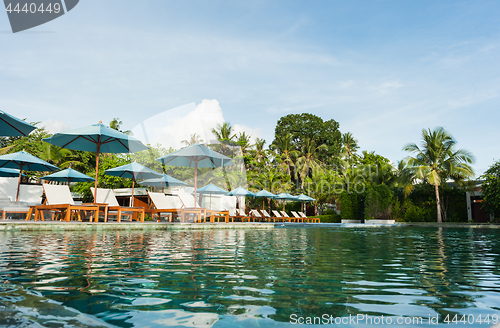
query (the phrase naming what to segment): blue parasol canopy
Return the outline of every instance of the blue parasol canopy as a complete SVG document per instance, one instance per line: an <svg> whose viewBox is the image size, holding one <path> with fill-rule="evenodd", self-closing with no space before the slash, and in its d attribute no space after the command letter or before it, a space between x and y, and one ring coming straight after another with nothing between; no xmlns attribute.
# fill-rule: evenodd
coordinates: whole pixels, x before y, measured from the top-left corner
<svg viewBox="0 0 500 328"><path fill-rule="evenodd" d="M213 184L209 184L205 186L198 189L198 193L205 194L203 193L210 194L220 194L227 195L228 193L229 192Z"/></svg>
<svg viewBox="0 0 500 328"><path fill-rule="evenodd" d="M276 198L276 195L266 190L262 190L258 192L253 196L258 197L272 199ZM263 209L265 209L265 203L263 199Z"/></svg>
<svg viewBox="0 0 500 328"><path fill-rule="evenodd" d="M145 180L141 182L142 185L153 186L167 187L170 186L185 186L189 185L185 183L168 175L164 174L163 174L161 178L156 178Z"/></svg>
<svg viewBox="0 0 500 328"><path fill-rule="evenodd" d="M64 181L69 183L74 182L90 182L94 181L94 178L75 170L71 168L70 168L42 177L41 179L49 181Z"/></svg>
<svg viewBox="0 0 500 328"><path fill-rule="evenodd" d="M100 123L85 127L58 133L51 137L42 139L49 143L63 148L84 151L96 152L95 190L94 199L97 200L97 192L99 157L99 153L129 153L136 152L148 149L140 140L126 134L113 129L105 125Z"/></svg>
<svg viewBox="0 0 500 328"><path fill-rule="evenodd" d="M156 159L165 165L188 167L194 167L195 170L194 175L194 196L196 200L197 186L197 167L212 168L228 166L234 164L229 157L225 156L197 143Z"/></svg>
<svg viewBox="0 0 500 328"><path fill-rule="evenodd" d="M105 173L107 175L134 179L138 180L156 178L161 178L163 174L154 171L136 162L124 165L114 168L106 170Z"/></svg>
<svg viewBox="0 0 500 328"><path fill-rule="evenodd" d="M272 198L276 198L276 195L266 190L262 190L254 194L255 197Z"/></svg>
<svg viewBox="0 0 500 328"><path fill-rule="evenodd" d="M241 187L239 187L229 192L229 195L232 196L255 196L255 194Z"/></svg>
<svg viewBox="0 0 500 328"><path fill-rule="evenodd" d="M304 201L315 201L315 199L303 194L302 194L298 196L295 196L297 200Z"/></svg>
<svg viewBox="0 0 500 328"><path fill-rule="evenodd" d="M134 193L135 181L136 179L143 180L141 179L157 178L161 178L162 174L156 172L136 162L124 165L114 168L106 170L105 173L107 175L133 179L132 192L130 202L130 206L133 206Z"/></svg>
<svg viewBox="0 0 500 328"><path fill-rule="evenodd" d="M21 180L21 173L23 170L30 171L55 171L59 169L59 168L32 155L24 151L13 153L0 156L0 168L10 168L19 169L19 177L18 188L16 198L16 203L18 200L19 192L19 188Z"/></svg>
<svg viewBox="0 0 500 328"><path fill-rule="evenodd" d="M0 177L19 177L19 175L20 171L16 169L4 168L0 168ZM26 177L26 175L22 174L21 175L22 177Z"/></svg>
<svg viewBox="0 0 500 328"><path fill-rule="evenodd" d="M297 197L287 193L281 193L275 196L276 199L287 200L298 200Z"/></svg>
<svg viewBox="0 0 500 328"><path fill-rule="evenodd" d="M36 127L9 114L1 110L0 111L0 136L26 136L32 131L37 128Z"/></svg>

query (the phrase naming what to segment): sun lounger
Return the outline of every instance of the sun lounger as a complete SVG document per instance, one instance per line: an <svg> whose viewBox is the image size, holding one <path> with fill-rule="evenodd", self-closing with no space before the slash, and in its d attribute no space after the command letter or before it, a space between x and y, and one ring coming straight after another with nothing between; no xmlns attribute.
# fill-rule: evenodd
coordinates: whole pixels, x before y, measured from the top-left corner
<svg viewBox="0 0 500 328"><path fill-rule="evenodd" d="M313 222L311 223L320 223L320 219L318 218L309 218L302 212L298 212L298 213L301 217L302 218L303 218L305 222L306 219L309 223Z"/></svg>
<svg viewBox="0 0 500 328"><path fill-rule="evenodd" d="M275 210L272 210L272 214L273 213L275 217L278 222L283 222L287 221L290 222L290 220L282 215L279 211Z"/></svg>
<svg viewBox="0 0 500 328"><path fill-rule="evenodd" d="M114 215L117 217L117 222L121 222L121 218L123 214L130 216L130 221L136 220L139 221L138 215L140 214L140 221L144 223L145 212L145 208L139 207L126 207L120 206L112 189L107 189L97 188L97 197L95 205L107 205L106 207L107 215L105 213L105 222L107 222L107 216ZM95 196L95 189L91 187L91 191Z"/></svg>
<svg viewBox="0 0 500 328"><path fill-rule="evenodd" d="M246 214L244 210L238 209L236 209L235 212L231 213L230 217L231 219L232 217L233 223L235 219L238 220L242 220L240 221L245 222L246 219L248 221L246 222L255 221L255 217L251 216Z"/></svg>
<svg viewBox="0 0 500 328"><path fill-rule="evenodd" d="M8 197L4 197L0 199L0 215L2 219L19 219L24 220L26 216L30 211L30 206L41 205L43 190L42 185L21 185L19 192L19 202L14 202ZM15 192L17 192L17 186L16 184Z"/></svg>
<svg viewBox="0 0 500 328"><path fill-rule="evenodd" d="M280 212L284 218L285 218L290 222L296 222L299 220L295 217L293 217L289 216L287 212L282 210Z"/></svg>
<svg viewBox="0 0 500 328"><path fill-rule="evenodd" d="M280 217L274 216L274 217L269 214L266 210L261 210L261 214L262 213L265 220L269 222L271 222L271 219L274 222L276 222L276 219L279 223L282 218ZM283 222L282 220L281 222Z"/></svg>
<svg viewBox="0 0 500 328"><path fill-rule="evenodd" d="M259 211L255 210L251 210L250 213L250 215L253 219L255 223L256 220L260 221L259 222L264 220L265 219L264 217Z"/></svg>
<svg viewBox="0 0 500 328"><path fill-rule="evenodd" d="M182 212L182 208L185 207L179 197L175 196L167 196L163 193L151 192L148 191L148 195L151 201L151 208L146 209L146 213L152 214L154 220L155 214L157 217L157 222L160 222L162 214L166 214L169 222L174 222L174 215L181 216Z"/></svg>
<svg viewBox="0 0 500 328"><path fill-rule="evenodd" d="M291 211L292 214L296 220L296 222L303 222L304 220L304 218L303 218L296 212L295 211Z"/></svg>
<svg viewBox="0 0 500 328"><path fill-rule="evenodd" d="M91 205L76 205L72 197L68 185L57 185L43 184L43 190L46 198L43 205L30 206L29 211L26 217L26 220L30 220L33 213L35 217L35 221L39 220L44 220L44 211L51 211L53 220L56 214L60 214L63 221L69 222L73 215L77 215L79 221L83 221L82 214L86 215L87 212L94 213L90 217L89 221L91 222L93 217L97 219L99 208L99 206Z"/></svg>

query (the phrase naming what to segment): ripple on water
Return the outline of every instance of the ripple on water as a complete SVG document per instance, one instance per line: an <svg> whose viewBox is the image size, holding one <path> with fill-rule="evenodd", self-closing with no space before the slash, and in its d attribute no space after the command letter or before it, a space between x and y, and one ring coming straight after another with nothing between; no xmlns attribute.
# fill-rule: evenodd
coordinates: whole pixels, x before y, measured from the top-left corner
<svg viewBox="0 0 500 328"><path fill-rule="evenodd" d="M445 316L451 313L500 314L500 232L494 230L415 228L353 228L285 228L268 231L242 230L131 232L124 231L92 233L79 232L41 233L0 233L0 300L4 317L14 314L18 320L48 326L83 326L88 321L90 326L120 326L239 327L266 326L283 327L289 325L290 315L317 316L325 313L339 317L358 314L401 316ZM43 310L53 306L59 308L51 318Z"/></svg>

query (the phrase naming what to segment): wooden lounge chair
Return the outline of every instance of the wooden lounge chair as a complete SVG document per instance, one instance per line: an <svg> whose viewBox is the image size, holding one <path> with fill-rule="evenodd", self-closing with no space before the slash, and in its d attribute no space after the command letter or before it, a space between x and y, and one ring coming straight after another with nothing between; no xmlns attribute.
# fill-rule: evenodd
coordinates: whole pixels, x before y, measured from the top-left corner
<svg viewBox="0 0 500 328"><path fill-rule="evenodd" d="M20 185L19 188L19 201L15 202L8 198L0 198L0 215L3 220L8 219L25 219L27 214L30 212L30 206L41 205L41 202L43 193L43 189L42 185ZM17 190L17 181L16 183L16 187L11 189L14 195ZM8 190L10 186L7 185ZM8 192L12 192L9 189Z"/></svg>
<svg viewBox="0 0 500 328"><path fill-rule="evenodd" d="M304 220L308 220L309 223L320 223L320 219L318 218L309 218L302 212L298 212L298 213Z"/></svg>
<svg viewBox="0 0 500 328"><path fill-rule="evenodd" d="M271 222L271 219L274 222L276 222L276 219L279 223L282 218L280 217L274 216L274 217L269 214L266 210L261 210L261 214L262 213L264 218L267 222ZM281 222L283 222L282 220Z"/></svg>
<svg viewBox="0 0 500 328"><path fill-rule="evenodd" d="M272 214L273 213L275 217L278 222L283 222L287 221L289 222L291 221L284 217L283 217L280 212L276 210L272 210Z"/></svg>
<svg viewBox="0 0 500 328"><path fill-rule="evenodd" d="M44 211L50 211L52 214L52 219L54 219L55 215L60 214L62 220L69 222L73 215L76 214L79 221L83 221L82 214L86 215L87 212L93 213L90 217L89 221L92 222L92 217L97 218L98 216L99 206L91 205L76 205L72 197L68 185L54 185L44 184L43 188L45 196L45 201L43 205L39 205L31 206L27 215L26 220L30 220L33 213L35 221L39 220L44 220Z"/></svg>
<svg viewBox="0 0 500 328"><path fill-rule="evenodd" d="M103 204L107 204L107 215L105 215L105 222L107 222L107 216L112 215L116 215L117 219L117 222L121 222L121 218L123 214L129 215L131 223L134 219L135 220L139 221L138 215L141 214L140 221L144 223L145 212L145 208L139 207L126 207L120 206L112 189L107 189L97 188L97 194L96 205ZM91 191L95 196L95 189L91 187Z"/></svg>
<svg viewBox="0 0 500 328"><path fill-rule="evenodd" d="M254 221L255 223L255 217L253 216L247 215L244 210L239 209L235 209L235 212L230 215L230 219L231 217L233 221L233 223L235 219L240 220L244 223L246 219L248 221L246 222Z"/></svg>
<svg viewBox="0 0 500 328"><path fill-rule="evenodd" d="M297 218L289 216L287 212L282 210L280 212L284 218L288 220L290 222L297 222Z"/></svg>
<svg viewBox="0 0 500 328"><path fill-rule="evenodd" d="M207 215L206 208L202 208L197 202L195 202L194 196L189 193L179 190L176 195L184 205L181 215L181 223L200 222L206 222Z"/></svg>
<svg viewBox="0 0 500 328"><path fill-rule="evenodd" d="M296 220L296 222L304 222L304 218L301 217L297 212L293 211L291 211L292 214Z"/></svg>
<svg viewBox="0 0 500 328"><path fill-rule="evenodd" d="M254 222L256 222L256 220L260 222L264 220L265 220L265 218L259 211L255 210L251 210L250 212L250 216L252 217Z"/></svg>
<svg viewBox="0 0 500 328"><path fill-rule="evenodd" d="M182 208L185 207L181 200L178 196L167 196L163 193L153 192L148 191L148 195L151 201L151 207L148 209L146 209L146 213L150 213L154 219L155 214L157 217L157 222L161 221L162 213L167 215L163 217L168 217L168 222L174 222L174 216L182 216Z"/></svg>

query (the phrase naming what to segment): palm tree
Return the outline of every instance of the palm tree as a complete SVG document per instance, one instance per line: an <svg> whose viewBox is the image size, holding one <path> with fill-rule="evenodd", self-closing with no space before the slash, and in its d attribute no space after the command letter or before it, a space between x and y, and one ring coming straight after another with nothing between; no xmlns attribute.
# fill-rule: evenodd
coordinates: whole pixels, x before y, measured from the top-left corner
<svg viewBox="0 0 500 328"><path fill-rule="evenodd" d="M359 149L358 142L353 136L353 135L349 132L342 134L342 145L343 149L342 151L343 155L347 158L349 162L353 162L351 161L356 158L356 151Z"/></svg>
<svg viewBox="0 0 500 328"><path fill-rule="evenodd" d="M236 136L233 132L233 128L230 123L226 122L222 123L224 124L218 124L217 127L212 129L212 133L215 135L219 142L224 143L224 142L228 143L233 140Z"/></svg>
<svg viewBox="0 0 500 328"><path fill-rule="evenodd" d="M299 151L293 149L292 140L292 133L277 136L274 144L279 155L279 160L280 164L279 165L282 171L288 174L292 175L292 169L296 168L293 160L299 156Z"/></svg>
<svg viewBox="0 0 500 328"><path fill-rule="evenodd" d="M242 154L245 155L247 148L251 147L250 140L250 135L247 135L246 132L242 132L241 134L240 132L237 140L237 144L241 147Z"/></svg>
<svg viewBox="0 0 500 328"><path fill-rule="evenodd" d="M324 144L317 146L316 145L315 141L310 138L305 138L302 148L301 156L298 158L296 163L302 186L303 187L305 179L310 173L310 171L321 165L318 159L317 159L320 152L328 150L328 147Z"/></svg>
<svg viewBox="0 0 500 328"><path fill-rule="evenodd" d="M118 118L112 118L114 119L110 122L109 127L120 132L124 133L128 135L130 135L132 134L131 130L127 130L123 131L120 129L123 122Z"/></svg>
<svg viewBox="0 0 500 328"><path fill-rule="evenodd" d="M256 138L255 145L255 155L254 157L257 162L257 163L261 164L265 163L266 157L266 151L264 150L264 146L266 142L264 139Z"/></svg>
<svg viewBox="0 0 500 328"><path fill-rule="evenodd" d="M233 128L230 123L225 122L222 124L218 124L217 127L212 129L212 132L220 143L222 147L221 152L225 155L231 155L230 152L228 145L233 145L236 143L232 140L237 136L233 133Z"/></svg>
<svg viewBox="0 0 500 328"><path fill-rule="evenodd" d="M408 156L405 160L409 169L415 174L416 178L425 180L429 183L434 186L436 199L437 213L437 222L441 224L442 218L441 205L439 195L439 185L448 178L459 180L474 177L474 172L470 164L474 163L474 158L471 153L463 149L455 150L456 142L450 134L441 127L437 127L433 131L424 129L422 131L422 143L420 149L416 144L412 143L406 145L402 150L414 153L415 157Z"/></svg>
<svg viewBox="0 0 500 328"><path fill-rule="evenodd" d="M181 142L186 145L188 146L191 145L198 143L203 143L203 141L200 136L195 133L191 135L189 140L182 140Z"/></svg>

